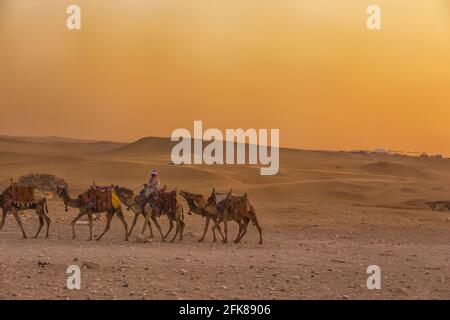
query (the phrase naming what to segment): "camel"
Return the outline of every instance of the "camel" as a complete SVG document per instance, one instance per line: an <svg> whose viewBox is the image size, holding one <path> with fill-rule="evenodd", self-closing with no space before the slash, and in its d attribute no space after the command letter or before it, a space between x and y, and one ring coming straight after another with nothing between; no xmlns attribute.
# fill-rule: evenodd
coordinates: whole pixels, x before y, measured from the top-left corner
<svg viewBox="0 0 450 320"><path fill-rule="evenodd" d="M131 190L123 187L115 186L114 185L114 189L118 197L122 204L124 204L127 208L127 210L131 210L135 215L130 229L128 235L129 236L131 235L137 222L138 217L141 215L145 218L149 206L146 206L147 202L143 195L134 196L134 192ZM148 224L150 231L150 237L154 238L152 226L150 220L148 220ZM141 235L144 234L146 228L142 227Z"/></svg>
<svg viewBox="0 0 450 320"><path fill-rule="evenodd" d="M435 201L433 202L426 202L426 204L430 206L430 208L434 211L436 210L441 211L445 211L450 210L450 201Z"/></svg>
<svg viewBox="0 0 450 320"><path fill-rule="evenodd" d="M183 207L179 200L176 198L175 209L166 206L164 199L165 194L166 195L170 193L165 191L167 186L164 186L162 190L158 190L152 198L144 204L137 204L133 191L126 188L115 186L114 189L120 201L126 206L135 212L135 216L132 228L133 228L140 213L143 214L145 219L142 231L142 234L145 233L147 225L149 225L151 229L150 218L156 226L164 242L176 223L176 231L174 236L171 241L173 243L179 233L179 241L183 240L185 224L184 220ZM163 235L161 227L156 219L165 214L169 220L169 229L165 235Z"/></svg>
<svg viewBox="0 0 450 320"><path fill-rule="evenodd" d="M206 218L203 234L197 242L202 242L204 239L208 229L211 219L215 224L217 220L217 213L212 210L205 210L207 203L204 198L202 194L195 194L184 191L180 191L180 195L187 201L189 208L188 214L192 216L192 213L199 215ZM213 236L213 242L217 242L216 236L214 230L212 230ZM224 238L222 232L219 225L219 232L223 240Z"/></svg>
<svg viewBox="0 0 450 320"><path fill-rule="evenodd" d="M26 239L27 237L20 219L18 212L24 210L35 210L39 218L39 226L37 232L33 238L37 238L39 235L45 222L47 226L46 231L46 238L50 237L49 236L49 228L51 219L48 216L48 209L47 202L46 198L42 195L30 202L24 202L24 203L12 201L6 189L0 196L0 206L2 210L2 220L0 223L0 229L2 229L4 225L6 218L7 213L11 212L15 218L22 232L23 238Z"/></svg>
<svg viewBox="0 0 450 320"><path fill-rule="evenodd" d="M68 207L75 208L79 209L79 214L73 219L71 223L72 229L72 239L76 239L75 229L75 225L78 220L85 215L87 215L89 223L90 235L88 241L92 241L93 229L93 214L98 214L106 212L107 216L107 220L105 228L102 234L95 239L98 241L101 239L110 228L111 221L115 213L119 219L122 223L125 229L125 241L129 240L128 239L128 227L126 222L124 216L123 212L120 206L116 208L112 205L104 211L99 212L99 211L92 208L83 200L88 191L74 199L70 197L67 189L63 186L58 186L56 191L57 195L61 198L64 203L66 212L68 211Z"/></svg>
<svg viewBox="0 0 450 320"><path fill-rule="evenodd" d="M249 202L247 193L243 196L237 196L233 195L231 190L226 195L225 200L223 198L224 194L217 193L214 188L213 191L208 201L208 205L206 209L212 208L218 212L218 218L213 227L213 231L218 228L220 223L224 222L224 232L225 236L222 243L227 243L228 226L227 221L235 221L239 226L239 232L234 242L239 243L247 232L248 223L251 221L257 227L260 237L259 244L262 244L262 230L257 219L255 209ZM219 202L216 201L219 199L223 199Z"/></svg>

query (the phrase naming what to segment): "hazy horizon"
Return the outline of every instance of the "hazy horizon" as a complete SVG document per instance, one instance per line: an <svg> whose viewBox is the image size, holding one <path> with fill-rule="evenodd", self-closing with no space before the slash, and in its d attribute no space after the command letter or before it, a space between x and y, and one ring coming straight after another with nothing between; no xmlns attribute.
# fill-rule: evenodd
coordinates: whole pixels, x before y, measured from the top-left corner
<svg viewBox="0 0 450 320"><path fill-rule="evenodd" d="M3 0L0 4L0 108L3 117L0 133L15 136L61 136L108 141L131 142L147 136L169 137L174 129L183 128L193 131L193 120L203 120L205 128L280 128L280 146L299 149L320 150L384 149L445 154L450 148L450 90L450 5L446 0L412 1L376 1L382 9L382 31L369 31L366 27L366 9L373 1L351 0L342 3L324 0L270 0L214 1L200 0L190 3L178 0L132 1L119 0L106 2L76 1L82 11L82 31L70 31L65 28L66 8L72 1L34 0Z"/></svg>

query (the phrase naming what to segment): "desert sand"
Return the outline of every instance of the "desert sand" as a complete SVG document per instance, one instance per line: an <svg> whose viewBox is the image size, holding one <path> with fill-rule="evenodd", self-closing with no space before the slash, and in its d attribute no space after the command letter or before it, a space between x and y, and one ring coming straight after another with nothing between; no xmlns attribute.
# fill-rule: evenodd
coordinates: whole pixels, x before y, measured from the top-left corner
<svg viewBox="0 0 450 320"><path fill-rule="evenodd" d="M0 232L0 299L393 299L450 299L450 213L446 211L432 211L426 206L425 201L450 200L450 160L341 152L282 149L280 153L280 173L269 177L260 176L258 166L197 166L191 165L175 166L170 164L171 141L164 138L145 138L130 144L49 137L44 138L4 137L0 139L0 187L7 187L10 178L29 173L51 173L63 178L69 183L72 197L82 192L94 181L98 184L119 184L139 191L152 168L159 170L162 182L171 188L209 195L213 187L220 191L232 188L236 194L247 192L262 225L264 244L258 245L258 232L253 226L240 244L213 242L210 231L203 243L198 243L204 221L201 217L186 215L185 237L182 242L163 243L155 230L155 237L144 243L136 240L143 222L141 217L129 241L125 243L122 224L115 218L111 229L101 241L88 241L88 229L84 224L77 225L77 239L72 240L70 222L77 212L74 208L65 213L63 203L55 196L48 201L51 220L50 238L23 239L13 216L8 216L5 226ZM68 290L66 269L70 265L79 265L82 269L82 290ZM381 290L368 290L366 269L369 265L379 265L382 273ZM31 237L39 224L33 211L24 211L22 217L27 233ZM100 235L106 221L97 221L94 225L94 235ZM230 239L237 233L236 224L230 223ZM167 230L167 218L160 218L163 229ZM125 211L127 221L131 225L132 213Z"/></svg>

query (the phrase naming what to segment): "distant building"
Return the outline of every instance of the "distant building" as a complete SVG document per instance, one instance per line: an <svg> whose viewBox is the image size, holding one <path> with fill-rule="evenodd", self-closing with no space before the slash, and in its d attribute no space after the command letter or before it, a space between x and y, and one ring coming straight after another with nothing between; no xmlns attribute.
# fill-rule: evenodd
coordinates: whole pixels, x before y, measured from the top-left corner
<svg viewBox="0 0 450 320"><path fill-rule="evenodd" d="M376 148L378 149L374 149L372 152L372 153L379 154L388 154L390 153L386 150L382 148Z"/></svg>

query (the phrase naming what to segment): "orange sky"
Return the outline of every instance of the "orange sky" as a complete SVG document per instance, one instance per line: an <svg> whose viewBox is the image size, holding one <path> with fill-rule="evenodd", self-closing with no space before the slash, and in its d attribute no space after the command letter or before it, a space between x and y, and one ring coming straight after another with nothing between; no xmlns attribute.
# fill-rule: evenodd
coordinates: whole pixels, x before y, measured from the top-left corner
<svg viewBox="0 0 450 320"><path fill-rule="evenodd" d="M130 141L148 135L169 136L173 129L183 127L192 130L193 120L203 120L204 127L233 128L280 128L280 145L316 149L346 149L383 147L389 149L449 154L450 147L450 5L448 0L350 0L342 1L320 0L120 0L110 1L0 0L0 134L19 135L55 135L109 140ZM371 32L365 28L367 6L373 3L380 5L383 11L383 30ZM82 8L82 31L68 31L65 27L66 7L74 2Z"/></svg>

